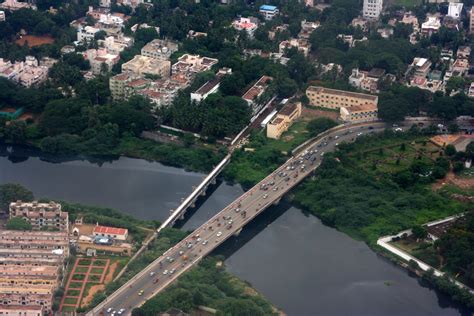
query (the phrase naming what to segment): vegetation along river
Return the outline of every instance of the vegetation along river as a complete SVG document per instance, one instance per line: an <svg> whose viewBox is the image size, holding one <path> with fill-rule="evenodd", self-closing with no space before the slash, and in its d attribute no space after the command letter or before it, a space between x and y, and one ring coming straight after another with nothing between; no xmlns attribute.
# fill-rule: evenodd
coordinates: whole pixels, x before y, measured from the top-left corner
<svg viewBox="0 0 474 316"><path fill-rule="evenodd" d="M322 224L318 219L287 203L283 202L268 209L245 228L240 235L227 241L215 253L226 255L226 265L230 272L247 281L289 315L453 315L468 314L457 309L451 301L426 286L403 270L377 255L363 243L352 239L346 235ZM100 160L74 158L59 160L37 155L21 148L0 147L0 183L18 182L33 191L35 196L99 206L115 208L142 219L164 220L172 209L180 202L205 175L142 160L122 157L118 159ZM240 186L220 182L212 188L195 209L188 212L186 219L177 225L184 229L193 229L224 207L243 192Z"/></svg>

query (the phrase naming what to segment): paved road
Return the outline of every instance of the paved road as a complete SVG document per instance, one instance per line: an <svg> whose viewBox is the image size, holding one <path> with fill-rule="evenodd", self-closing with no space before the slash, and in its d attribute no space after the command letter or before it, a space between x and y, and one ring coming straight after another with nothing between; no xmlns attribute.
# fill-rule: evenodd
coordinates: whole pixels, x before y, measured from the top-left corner
<svg viewBox="0 0 474 316"><path fill-rule="evenodd" d="M344 128L314 142L308 145L305 150L290 159L258 184L245 193L172 248L167 251L113 294L105 301L87 315L109 314L107 310L112 309L116 311L124 309L123 315L130 315L132 309L141 306L149 299L165 288L187 270L231 236L239 232L242 227L269 206L279 201L283 195L291 189L319 166L325 153L335 150L339 143L353 141L360 135L377 132L385 129L385 125L381 123L373 123L362 126Z"/></svg>

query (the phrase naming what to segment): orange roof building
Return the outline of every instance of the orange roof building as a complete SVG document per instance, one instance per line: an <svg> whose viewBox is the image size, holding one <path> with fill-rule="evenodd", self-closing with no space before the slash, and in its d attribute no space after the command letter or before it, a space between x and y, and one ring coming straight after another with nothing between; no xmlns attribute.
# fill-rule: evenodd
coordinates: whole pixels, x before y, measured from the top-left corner
<svg viewBox="0 0 474 316"><path fill-rule="evenodd" d="M99 236L112 238L118 240L126 240L128 236L128 229L111 227L98 225L94 227L93 234L95 236Z"/></svg>

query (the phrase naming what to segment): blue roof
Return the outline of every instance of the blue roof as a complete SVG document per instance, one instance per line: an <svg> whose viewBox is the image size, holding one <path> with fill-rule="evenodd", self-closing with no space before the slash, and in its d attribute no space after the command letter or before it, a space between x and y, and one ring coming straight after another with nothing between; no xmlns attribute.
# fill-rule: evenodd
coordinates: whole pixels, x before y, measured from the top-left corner
<svg viewBox="0 0 474 316"><path fill-rule="evenodd" d="M271 11L273 11L277 9L277 7L272 5L262 5L261 7L260 5L260 10Z"/></svg>

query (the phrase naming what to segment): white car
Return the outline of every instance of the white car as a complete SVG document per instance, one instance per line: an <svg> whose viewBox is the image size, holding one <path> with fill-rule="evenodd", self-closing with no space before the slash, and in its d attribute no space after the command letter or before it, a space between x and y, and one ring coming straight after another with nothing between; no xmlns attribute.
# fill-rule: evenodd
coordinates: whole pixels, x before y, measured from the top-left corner
<svg viewBox="0 0 474 316"><path fill-rule="evenodd" d="M268 196L268 194L264 194L263 197L263 199L266 199Z"/></svg>
<svg viewBox="0 0 474 316"><path fill-rule="evenodd" d="M155 272L150 272L149 276L150 274L150 277L153 277L155 274Z"/></svg>
<svg viewBox="0 0 474 316"><path fill-rule="evenodd" d="M125 311L126 310L122 308L122 310L121 308L118 312L118 315L122 315Z"/></svg>
<svg viewBox="0 0 474 316"><path fill-rule="evenodd" d="M168 274L168 270L164 270L163 273L163 275L167 275Z"/></svg>
<svg viewBox="0 0 474 316"><path fill-rule="evenodd" d="M216 234L218 238L219 237L222 235L222 232L220 231Z"/></svg>
<svg viewBox="0 0 474 316"><path fill-rule="evenodd" d="M111 313L113 311L113 307L112 309L111 307L106 310L107 313Z"/></svg>
<svg viewBox="0 0 474 316"><path fill-rule="evenodd" d="M202 242L202 245L206 245L208 242L209 241L205 240Z"/></svg>

